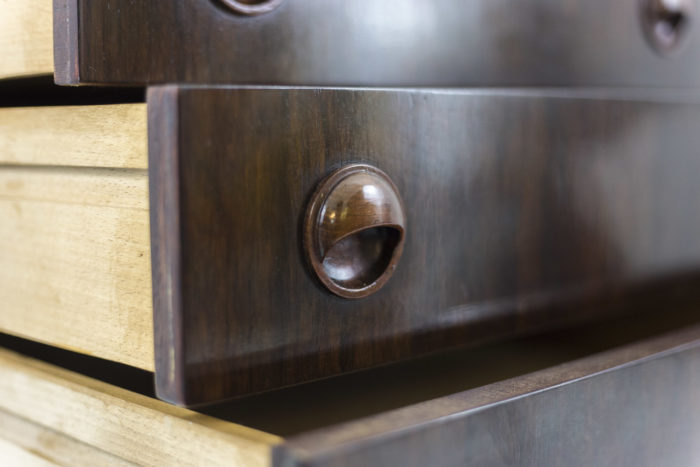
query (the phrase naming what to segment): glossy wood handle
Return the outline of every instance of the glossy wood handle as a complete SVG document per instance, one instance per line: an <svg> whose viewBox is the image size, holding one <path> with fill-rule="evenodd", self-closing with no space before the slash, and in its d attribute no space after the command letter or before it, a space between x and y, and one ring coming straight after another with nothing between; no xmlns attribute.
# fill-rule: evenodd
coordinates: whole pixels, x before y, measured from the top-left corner
<svg viewBox="0 0 700 467"><path fill-rule="evenodd" d="M689 31L693 14L693 0L641 0L642 8L642 20L645 34L649 42L656 51L662 55L666 55L676 52L685 41Z"/></svg>
<svg viewBox="0 0 700 467"><path fill-rule="evenodd" d="M239 14L253 16L258 15L272 11L282 4L285 0L264 0L252 1L230 0L221 0L222 3L235 12Z"/></svg>
<svg viewBox="0 0 700 467"><path fill-rule="evenodd" d="M406 228L406 220L403 205L396 187L384 172L372 166L364 164L353 164L341 168L322 181L312 198L306 215L305 226L305 248L311 265L318 278L330 291L344 298L361 298L378 291L392 275L403 251Z"/></svg>

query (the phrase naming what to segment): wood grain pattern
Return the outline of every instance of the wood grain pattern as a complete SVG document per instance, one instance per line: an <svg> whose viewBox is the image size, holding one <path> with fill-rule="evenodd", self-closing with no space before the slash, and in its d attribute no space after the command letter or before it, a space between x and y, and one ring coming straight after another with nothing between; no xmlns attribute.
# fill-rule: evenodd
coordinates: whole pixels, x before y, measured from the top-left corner
<svg viewBox="0 0 700 467"><path fill-rule="evenodd" d="M250 466L269 465L270 447L280 440L275 436L182 409L82 376L0 349L0 408L32 422L54 430L118 457L145 466L192 465L237 465Z"/></svg>
<svg viewBox="0 0 700 467"><path fill-rule="evenodd" d="M388 465L445 467L450 466L522 465L554 466L617 465L661 466L696 465L700 459L697 434L700 429L700 408L697 388L700 383L700 326L690 328L520 377L292 438L275 449L275 465L287 467L367 467Z"/></svg>
<svg viewBox="0 0 700 467"><path fill-rule="evenodd" d="M56 78L60 84L145 84L168 83L393 86L665 86L697 87L700 82L700 34L698 28L690 27L686 45L677 56L667 59L660 57L644 38L639 0L471 0L390 0L300 0L286 1L270 13L252 17L235 14L218 1L188 0L56 0Z"/></svg>
<svg viewBox="0 0 700 467"><path fill-rule="evenodd" d="M0 0L0 58L0 79L53 73L53 53L52 0Z"/></svg>
<svg viewBox="0 0 700 467"><path fill-rule="evenodd" d="M621 91L530 91L376 90L289 88L207 88L166 86L149 90L150 173L154 283L157 387L160 397L182 404L202 403L373 366L458 344L474 344L489 339L608 315L647 289L663 294L667 284L677 280L697 288L700 264L699 159L700 135L696 128L700 107L696 96L680 93ZM404 201L408 226L403 257L393 277L380 292L359 301L332 296L315 280L304 259L301 231L308 200L318 183L335 168L355 162L369 163L385 171L395 182Z"/></svg>
<svg viewBox="0 0 700 467"><path fill-rule="evenodd" d="M311 198L304 221L304 247L310 265L318 278L331 292L346 298L362 298L378 291L392 275L402 254L405 235L405 214L399 193L387 175L372 166L359 164L345 166L332 174L321 183Z"/></svg>
<svg viewBox="0 0 700 467"><path fill-rule="evenodd" d="M43 458L39 455L33 452L26 450L19 446L1 438L0 439L0 458L5 465L21 467L54 467L58 465Z"/></svg>
<svg viewBox="0 0 700 467"><path fill-rule="evenodd" d="M153 338L148 227L147 178L144 170L0 166L0 253L0 294L3 298L0 316L0 331L5 332L153 371Z"/></svg>
<svg viewBox="0 0 700 467"><path fill-rule="evenodd" d="M147 169L147 129L145 104L117 104L119 105L0 108L0 164L18 164L132 168Z"/></svg>
<svg viewBox="0 0 700 467"><path fill-rule="evenodd" d="M21 466L40 465L56 465L68 467L79 466L126 467L135 465L69 437L56 431L28 421L4 411L0 411L0 458L5 466Z"/></svg>

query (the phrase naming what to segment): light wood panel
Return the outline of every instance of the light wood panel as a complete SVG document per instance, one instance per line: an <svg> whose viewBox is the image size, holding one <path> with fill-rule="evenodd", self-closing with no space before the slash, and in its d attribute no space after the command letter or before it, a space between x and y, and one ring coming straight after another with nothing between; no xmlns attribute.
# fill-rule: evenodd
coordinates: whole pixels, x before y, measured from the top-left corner
<svg viewBox="0 0 700 467"><path fill-rule="evenodd" d="M18 77L53 73L53 37L52 14L52 0L0 0L0 58L0 78Z"/></svg>
<svg viewBox="0 0 700 467"><path fill-rule="evenodd" d="M3 463L3 465L22 467L44 467L61 465L48 461L37 454L28 450L23 449L22 447L0 438L0 459Z"/></svg>
<svg viewBox="0 0 700 467"><path fill-rule="evenodd" d="M133 466L134 464L85 444L56 431L33 423L4 411L0 411L0 458L4 466L57 465L69 467L77 466L124 467Z"/></svg>
<svg viewBox="0 0 700 467"><path fill-rule="evenodd" d="M149 230L146 171L140 170L0 166L0 270L0 295L3 299L0 317L0 331L149 370L154 368L153 347Z"/></svg>
<svg viewBox="0 0 700 467"><path fill-rule="evenodd" d="M0 408L38 424L50 428L128 461L150 466L167 465L228 465L257 466L268 465L270 461L270 447L281 440L275 436L183 409L79 375L0 349Z"/></svg>
<svg viewBox="0 0 700 467"><path fill-rule="evenodd" d="M22 108L0 108L0 163L130 168L147 168L147 138L146 107L143 103L90 106L32 107Z"/></svg>

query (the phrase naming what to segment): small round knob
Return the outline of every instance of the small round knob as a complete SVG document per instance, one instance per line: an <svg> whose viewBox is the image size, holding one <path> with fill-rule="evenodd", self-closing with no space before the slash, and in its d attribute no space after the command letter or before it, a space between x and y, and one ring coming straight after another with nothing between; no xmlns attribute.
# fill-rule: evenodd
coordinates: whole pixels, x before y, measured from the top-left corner
<svg viewBox="0 0 700 467"><path fill-rule="evenodd" d="M693 7L693 0L640 0L642 7L642 21L645 34L652 47L660 54L666 55L677 50L684 41L690 26Z"/></svg>
<svg viewBox="0 0 700 467"><path fill-rule="evenodd" d="M406 223L403 205L395 185L383 171L367 164L353 164L338 169L322 181L312 197L306 214L304 236L305 248L310 264L320 281L332 292L344 298L361 298L378 291L392 275L403 251Z"/></svg>
<svg viewBox="0 0 700 467"><path fill-rule="evenodd" d="M277 8L284 0L221 0L222 3L238 14L248 15L250 16L257 15L269 12Z"/></svg>

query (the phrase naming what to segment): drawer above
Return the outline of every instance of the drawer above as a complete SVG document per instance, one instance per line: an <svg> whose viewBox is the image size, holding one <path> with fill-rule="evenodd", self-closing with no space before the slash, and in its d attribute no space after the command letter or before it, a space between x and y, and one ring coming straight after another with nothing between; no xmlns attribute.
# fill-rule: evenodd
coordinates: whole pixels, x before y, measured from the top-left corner
<svg viewBox="0 0 700 467"><path fill-rule="evenodd" d="M175 0L55 0L56 79L62 84L147 84L162 83L330 85L373 86L602 86L606 87L637 86L697 87L700 83L700 33L696 0L667 1L647 0L406 0L383 1L371 0ZM278 6L259 16L239 13L245 7Z"/></svg>

